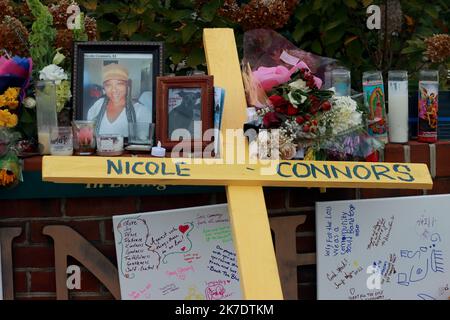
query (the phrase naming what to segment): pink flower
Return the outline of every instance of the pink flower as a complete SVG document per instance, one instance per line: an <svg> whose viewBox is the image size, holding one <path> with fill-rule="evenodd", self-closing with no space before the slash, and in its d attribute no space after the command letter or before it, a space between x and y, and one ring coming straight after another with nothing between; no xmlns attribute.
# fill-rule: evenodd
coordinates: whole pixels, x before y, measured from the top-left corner
<svg viewBox="0 0 450 320"><path fill-rule="evenodd" d="M292 69L291 67L290 73L292 74L298 70L305 69L310 72L310 68L307 65L307 64L302 61L298 62ZM320 89L322 85L322 80L319 78L315 76L313 76L314 78L314 82L318 89Z"/></svg>
<svg viewBox="0 0 450 320"><path fill-rule="evenodd" d="M255 71L253 73L254 78L260 83L263 89L267 92L271 90L275 86L288 82L292 73L284 66L278 66L276 67L260 67Z"/></svg>
<svg viewBox="0 0 450 320"><path fill-rule="evenodd" d="M302 61L298 63L289 70L289 69L283 66L271 67L260 67L255 71L253 72L253 76L261 85L265 92L269 92L274 87L285 83L289 81L291 76L295 72L300 69L305 69L310 71L309 67ZM314 81L318 89L320 89L322 85L322 80L319 78L314 76Z"/></svg>

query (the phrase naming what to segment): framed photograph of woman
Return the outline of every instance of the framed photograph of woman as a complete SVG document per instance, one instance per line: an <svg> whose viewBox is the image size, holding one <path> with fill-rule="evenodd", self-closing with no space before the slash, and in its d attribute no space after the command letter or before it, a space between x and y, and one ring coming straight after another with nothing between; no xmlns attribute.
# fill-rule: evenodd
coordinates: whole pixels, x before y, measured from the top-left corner
<svg viewBox="0 0 450 320"><path fill-rule="evenodd" d="M180 76L176 77L157 77L157 124L156 137L166 149L171 150L179 143L185 147L201 145L203 150L211 141L206 140L204 135L205 131L213 128L213 101L214 97L213 76Z"/></svg>
<svg viewBox="0 0 450 320"><path fill-rule="evenodd" d="M73 91L74 119L95 121L95 128L96 134L119 134L126 138L129 134L129 123L143 122L154 123L156 115L155 105L156 77L163 75L163 44L159 42L76 42L74 46L73 83Z"/></svg>

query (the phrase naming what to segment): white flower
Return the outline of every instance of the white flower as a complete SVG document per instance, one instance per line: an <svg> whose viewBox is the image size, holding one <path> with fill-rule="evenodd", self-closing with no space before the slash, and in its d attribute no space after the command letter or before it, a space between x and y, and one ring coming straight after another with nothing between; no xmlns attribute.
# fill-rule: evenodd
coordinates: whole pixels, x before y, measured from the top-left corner
<svg viewBox="0 0 450 320"><path fill-rule="evenodd" d="M23 104L26 108L31 109L35 108L36 104L36 103L35 99L31 98L32 97L28 97L24 99L22 103L23 103Z"/></svg>
<svg viewBox="0 0 450 320"><path fill-rule="evenodd" d="M68 77L64 70L60 67L54 64L52 64L43 68L40 72L40 77L39 75L40 80L47 80L54 81L57 85L61 83L61 80L66 80L69 78Z"/></svg>
<svg viewBox="0 0 450 320"><path fill-rule="evenodd" d="M289 87L307 92L311 90L310 89L307 85L307 84L304 80L300 79L297 80L293 82L289 83Z"/></svg>
<svg viewBox="0 0 450 320"><path fill-rule="evenodd" d="M292 103L297 109L298 105L303 104L306 99L307 99L306 96L302 95L300 95L300 101L296 100L292 95L292 90L290 93L289 91L288 98L291 104Z"/></svg>
<svg viewBox="0 0 450 320"><path fill-rule="evenodd" d="M333 135L337 135L351 129L356 127L362 124L362 115L357 109L357 104L351 97L345 96L340 97L335 97L333 101L333 105L331 110L327 112L327 116L328 120L332 123L332 131Z"/></svg>

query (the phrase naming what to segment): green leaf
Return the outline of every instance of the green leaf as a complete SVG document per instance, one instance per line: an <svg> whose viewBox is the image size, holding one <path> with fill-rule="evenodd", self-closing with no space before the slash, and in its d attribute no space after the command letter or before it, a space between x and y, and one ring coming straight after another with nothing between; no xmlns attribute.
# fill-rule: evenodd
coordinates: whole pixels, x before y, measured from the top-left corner
<svg viewBox="0 0 450 320"><path fill-rule="evenodd" d="M195 33L198 29L196 25L192 23L191 24L187 24L181 31L181 35L183 44L184 44L188 43L191 38Z"/></svg>
<svg viewBox="0 0 450 320"><path fill-rule="evenodd" d="M338 42L341 42L346 31L345 28L341 28L343 27L339 28L336 28L325 33L322 39L323 42L325 46Z"/></svg>
<svg viewBox="0 0 450 320"><path fill-rule="evenodd" d="M293 39L297 42L300 42L305 34L309 32L315 28L311 25L309 25L297 24L297 25L293 33L292 34Z"/></svg>
<svg viewBox="0 0 450 320"><path fill-rule="evenodd" d="M344 3L349 7L353 9L357 8L358 4L356 0L344 0Z"/></svg>
<svg viewBox="0 0 450 320"><path fill-rule="evenodd" d="M319 10L322 6L322 0L314 0L313 10L315 11Z"/></svg>
<svg viewBox="0 0 450 320"><path fill-rule="evenodd" d="M413 47L412 46L404 48L401 52L403 54L410 54L415 53L422 52L424 49L417 47Z"/></svg>
<svg viewBox="0 0 450 320"><path fill-rule="evenodd" d="M113 31L116 27L116 25L104 19L102 19L97 21L97 26L100 32L106 32Z"/></svg>
<svg viewBox="0 0 450 320"><path fill-rule="evenodd" d="M439 18L439 14L435 7L434 6L430 6L426 5L425 7L424 5L424 11L430 16L435 19L437 19Z"/></svg>
<svg viewBox="0 0 450 320"><path fill-rule="evenodd" d="M139 22L136 20L131 20L127 21L121 21L118 26L118 27L122 34L126 35L126 36L130 37L138 30L139 26Z"/></svg>
<svg viewBox="0 0 450 320"><path fill-rule="evenodd" d="M364 59L362 55L363 55L363 49L361 44L360 41L352 41L346 47L346 51L347 55L353 64L357 65L357 66L361 65L361 64Z"/></svg>
<svg viewBox="0 0 450 320"><path fill-rule="evenodd" d="M80 5L81 5L88 10L93 11L95 11L97 9L98 1L96 0L81 0L79 1Z"/></svg>
<svg viewBox="0 0 450 320"><path fill-rule="evenodd" d="M201 10L201 16L205 21L210 22L213 20L217 12L220 7L221 3L221 1L215 0L213 1L209 1L204 5L203 6Z"/></svg>
<svg viewBox="0 0 450 320"><path fill-rule="evenodd" d="M339 19L333 20L327 23L323 29L324 32L328 31L344 23L345 23L346 18L342 19Z"/></svg>
<svg viewBox="0 0 450 320"><path fill-rule="evenodd" d="M173 22L178 22L182 20L184 20L191 17L192 13L192 11L188 10L177 10L173 11L169 11L168 15L169 19Z"/></svg>
<svg viewBox="0 0 450 320"><path fill-rule="evenodd" d="M20 123L34 123L35 121L33 117L28 110L24 108L22 113L20 117Z"/></svg>
<svg viewBox="0 0 450 320"><path fill-rule="evenodd" d="M194 48L190 53L188 57L187 58L187 62L188 66L193 67L195 67L205 62L206 58L205 60L204 50L199 48Z"/></svg>
<svg viewBox="0 0 450 320"><path fill-rule="evenodd" d="M173 52L171 55L171 60L174 64L178 64L179 63L183 60L184 56L184 54L178 51L179 52Z"/></svg>
<svg viewBox="0 0 450 320"><path fill-rule="evenodd" d="M374 2L373 0L362 0L363 6L366 7L366 8Z"/></svg>
<svg viewBox="0 0 450 320"><path fill-rule="evenodd" d="M108 13L115 13L119 11L124 8L124 4L118 1L114 1L116 2L110 2L102 4L101 4L99 8L100 12L107 14Z"/></svg>
<svg viewBox="0 0 450 320"><path fill-rule="evenodd" d="M316 39L313 43L312 42L311 48L313 52L318 54L322 54L322 47L319 40Z"/></svg>

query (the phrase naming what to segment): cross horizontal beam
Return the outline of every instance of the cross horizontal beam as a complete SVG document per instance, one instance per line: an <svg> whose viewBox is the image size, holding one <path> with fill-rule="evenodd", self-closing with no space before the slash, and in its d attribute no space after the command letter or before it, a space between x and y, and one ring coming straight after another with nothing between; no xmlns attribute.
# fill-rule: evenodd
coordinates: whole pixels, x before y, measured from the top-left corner
<svg viewBox="0 0 450 320"><path fill-rule="evenodd" d="M270 161L242 164L222 164L219 160L209 159L141 158L119 157L110 158L100 157L66 157L44 156L42 173L44 181L63 183L106 183L129 184L148 184L225 186L229 185L295 187L315 187L366 188L425 189L431 189L433 183L426 164L399 163L336 162L322 161Z"/></svg>

